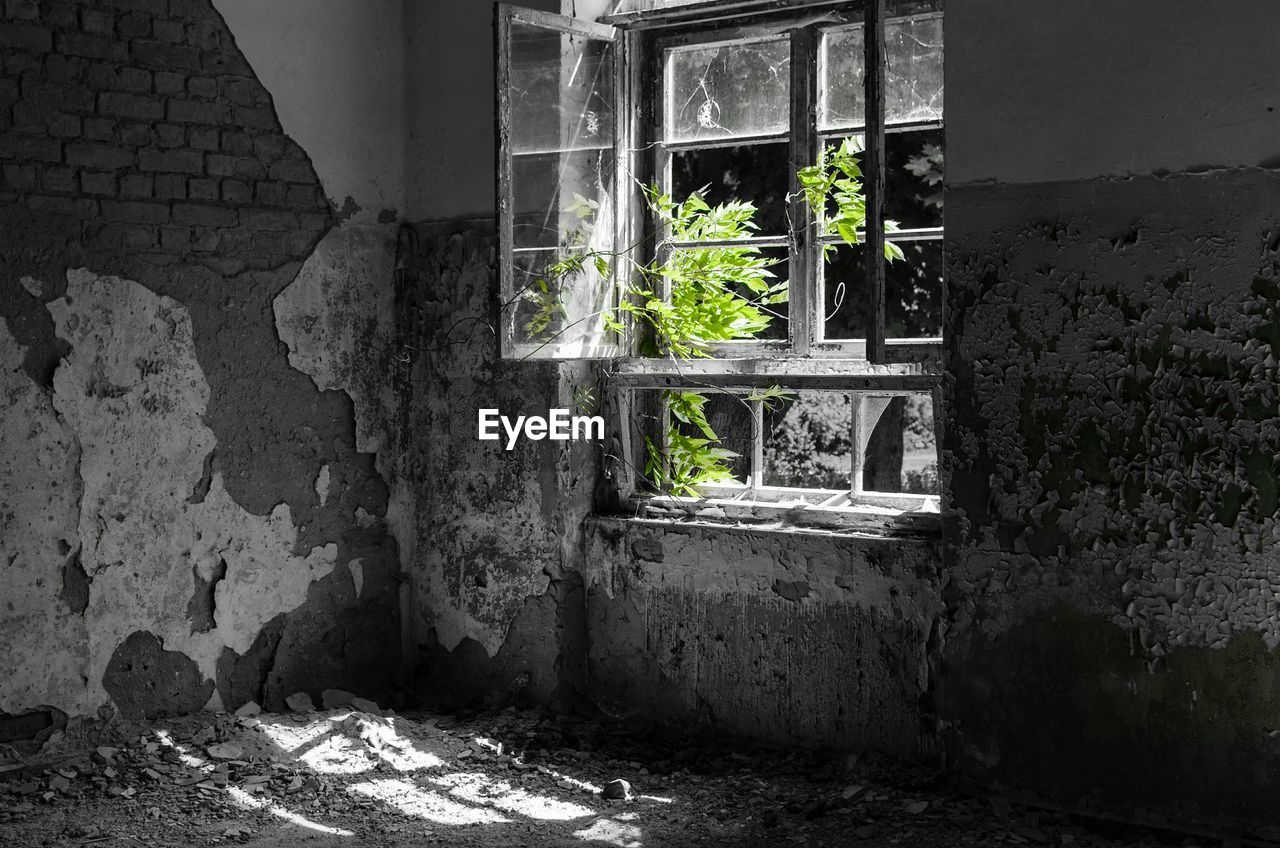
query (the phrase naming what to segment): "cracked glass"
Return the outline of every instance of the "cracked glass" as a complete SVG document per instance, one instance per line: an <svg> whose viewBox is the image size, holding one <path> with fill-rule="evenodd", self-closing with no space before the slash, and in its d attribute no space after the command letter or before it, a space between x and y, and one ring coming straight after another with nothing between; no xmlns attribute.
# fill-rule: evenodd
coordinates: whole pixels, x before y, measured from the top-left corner
<svg viewBox="0 0 1280 848"><path fill-rule="evenodd" d="M669 144L786 134L789 129L791 48L788 38L726 42L669 49L666 56L666 93L664 139Z"/></svg>

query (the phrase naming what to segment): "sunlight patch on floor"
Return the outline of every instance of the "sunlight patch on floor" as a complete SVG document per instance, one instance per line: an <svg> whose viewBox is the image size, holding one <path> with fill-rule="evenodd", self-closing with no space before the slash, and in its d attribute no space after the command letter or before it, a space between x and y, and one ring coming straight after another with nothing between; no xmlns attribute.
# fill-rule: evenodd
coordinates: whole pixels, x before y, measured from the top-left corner
<svg viewBox="0 0 1280 848"><path fill-rule="evenodd" d="M485 823L506 823L511 820L490 809L472 807L453 800L438 792L422 789L406 781L393 779L382 779L354 784L349 790L385 803L406 814L444 825L463 825Z"/></svg>
<svg viewBox="0 0 1280 848"><path fill-rule="evenodd" d="M492 779L482 773L455 773L428 778L429 782L447 790L451 795L474 804L482 804L537 820L565 821L596 815L595 811L579 804L559 800L549 796L534 794L503 781Z"/></svg>
<svg viewBox="0 0 1280 848"><path fill-rule="evenodd" d="M299 814L277 805L255 798L243 790L236 787L230 787L225 790L236 804L246 809L265 811L283 820L300 827L327 835L347 837L355 836L352 831L325 825L315 822Z"/></svg>
<svg viewBox="0 0 1280 848"><path fill-rule="evenodd" d="M617 822L607 818L601 818L587 828L574 832L574 836L585 841L602 842L621 848L640 848L643 844L640 840L641 832L638 827Z"/></svg>

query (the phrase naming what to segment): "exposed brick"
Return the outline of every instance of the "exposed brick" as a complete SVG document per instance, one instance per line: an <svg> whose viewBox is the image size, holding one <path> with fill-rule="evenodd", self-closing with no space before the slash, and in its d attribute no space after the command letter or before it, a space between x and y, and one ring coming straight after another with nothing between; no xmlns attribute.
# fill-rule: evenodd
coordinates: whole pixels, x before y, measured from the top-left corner
<svg viewBox="0 0 1280 848"><path fill-rule="evenodd" d="M264 232L260 231L253 234L253 249L256 254L267 256L277 256L283 254L284 248L285 236L283 232Z"/></svg>
<svg viewBox="0 0 1280 848"><path fill-rule="evenodd" d="M188 81L188 91L191 95L199 97L212 99L218 97L218 84L216 80L208 77L191 77Z"/></svg>
<svg viewBox="0 0 1280 848"><path fill-rule="evenodd" d="M75 30L78 26L78 19L76 6L72 3L64 2L53 3L45 1L41 18L42 22L56 30Z"/></svg>
<svg viewBox="0 0 1280 848"><path fill-rule="evenodd" d="M146 199L153 196L154 177L149 175L129 174L121 178L120 185L120 193L123 198L130 199Z"/></svg>
<svg viewBox="0 0 1280 848"><path fill-rule="evenodd" d="M66 82L72 82L78 79L83 69L83 61L75 57L68 57L50 53L44 57L44 66L45 76L49 81L57 83Z"/></svg>
<svg viewBox="0 0 1280 848"><path fill-rule="evenodd" d="M219 51L222 47L220 29L213 22L199 22L187 25L186 38L187 43L205 52Z"/></svg>
<svg viewBox="0 0 1280 848"><path fill-rule="evenodd" d="M36 187L37 175L35 167L29 164L5 163L2 172L5 187L23 191Z"/></svg>
<svg viewBox="0 0 1280 848"><path fill-rule="evenodd" d="M162 118L164 110L161 103L148 97L118 92L107 92L99 95L98 102L98 113L116 115L145 120L154 120Z"/></svg>
<svg viewBox="0 0 1280 848"><path fill-rule="evenodd" d="M113 5L120 8L136 11L146 12L152 15L162 15L166 13L168 4L167 0L113 0Z"/></svg>
<svg viewBox="0 0 1280 848"><path fill-rule="evenodd" d="M122 38L130 40L148 37L151 33L151 16L136 12L131 12L119 18L118 25L119 34Z"/></svg>
<svg viewBox="0 0 1280 848"><path fill-rule="evenodd" d="M126 68L121 70L118 76L118 84L121 90L133 92L150 92L152 85L152 74L148 71L135 68Z"/></svg>
<svg viewBox="0 0 1280 848"><path fill-rule="evenodd" d="M302 160L281 160L272 164L269 169L269 176L274 180L299 183L312 181L314 177L312 170L308 163Z"/></svg>
<svg viewBox="0 0 1280 848"><path fill-rule="evenodd" d="M224 277L234 276L245 269L246 263L239 258L228 256L212 256L201 260L205 266Z"/></svg>
<svg viewBox="0 0 1280 848"><path fill-rule="evenodd" d="M188 229L182 228L165 228L160 231L160 247L164 250L174 252L186 252L190 247L190 233Z"/></svg>
<svg viewBox="0 0 1280 848"><path fill-rule="evenodd" d="M50 135L59 138L73 138L80 137L82 133L82 123L79 117L62 113L56 113L50 117L48 124L48 131Z"/></svg>
<svg viewBox="0 0 1280 848"><path fill-rule="evenodd" d="M26 75L35 75L39 73L42 66L42 59L40 55L16 50L0 49L0 57L3 61L3 70L11 79L18 79Z"/></svg>
<svg viewBox="0 0 1280 848"><path fill-rule="evenodd" d="M52 33L48 29L27 24L0 23L0 47L8 47L38 53L46 53L51 49L53 41Z"/></svg>
<svg viewBox="0 0 1280 848"><path fill-rule="evenodd" d="M210 154L208 158L208 172L212 175L226 177L238 177L251 180L261 179L265 174L265 170L261 163L256 159L248 157L234 157L222 155Z"/></svg>
<svg viewBox="0 0 1280 848"><path fill-rule="evenodd" d="M225 180L221 187L223 200L231 203L246 204L252 202L253 193L250 185L244 182L235 180Z"/></svg>
<svg viewBox="0 0 1280 848"><path fill-rule="evenodd" d="M192 127L188 133L191 147L198 149L210 151L218 151L220 142L220 132L214 127Z"/></svg>
<svg viewBox="0 0 1280 848"><path fill-rule="evenodd" d="M115 23L114 16L108 11L96 9L82 9L80 13L80 26L83 31L99 35L112 36L115 32Z"/></svg>
<svg viewBox="0 0 1280 848"><path fill-rule="evenodd" d="M106 144L85 142L76 142L67 144L66 159L68 164L104 171L113 170L132 166L135 161L135 154L132 148Z"/></svg>
<svg viewBox="0 0 1280 848"><path fill-rule="evenodd" d="M222 85L223 96L237 105L248 106L253 106L255 102L255 93L256 85L252 80L232 78L224 81Z"/></svg>
<svg viewBox="0 0 1280 848"><path fill-rule="evenodd" d="M47 104L65 111L93 112L97 98L93 91L86 86L71 84L51 84L25 77L22 82L22 95L25 100Z"/></svg>
<svg viewBox="0 0 1280 848"><path fill-rule="evenodd" d="M83 123L83 137L97 141L110 141L115 140L116 124L112 119L94 117L85 119Z"/></svg>
<svg viewBox="0 0 1280 848"><path fill-rule="evenodd" d="M103 90L113 90L118 88L119 82L119 75L113 66L101 63L95 63L88 66L84 73L84 81L94 89Z"/></svg>
<svg viewBox="0 0 1280 848"><path fill-rule="evenodd" d="M298 215L300 225L303 229L315 231L319 231L329 226L329 221L330 217L328 212L309 212Z"/></svg>
<svg viewBox="0 0 1280 848"><path fill-rule="evenodd" d="M135 61L140 64L163 69L180 69L199 70L201 67L199 51L194 48L155 41L140 40L132 42Z"/></svg>
<svg viewBox="0 0 1280 848"><path fill-rule="evenodd" d="M287 185L282 183L268 182L263 181L256 184L255 189L255 202L261 206L280 207L286 205Z"/></svg>
<svg viewBox="0 0 1280 848"><path fill-rule="evenodd" d="M39 9L38 0L5 0L3 7L5 17L18 20L37 20L39 16Z"/></svg>
<svg viewBox="0 0 1280 848"><path fill-rule="evenodd" d="M222 207L184 203L174 204L173 215L174 223L183 223L209 227L225 228L235 226L237 222L237 216L235 210Z"/></svg>
<svg viewBox="0 0 1280 848"><path fill-rule="evenodd" d="M152 202L118 201L103 201L101 205L102 215L105 220L126 223L159 224L168 223L170 216L169 204Z"/></svg>
<svg viewBox="0 0 1280 848"><path fill-rule="evenodd" d="M128 58L128 51L125 43L86 33L68 32L58 34L56 41L58 52L70 55L120 62L125 62Z"/></svg>
<svg viewBox="0 0 1280 848"><path fill-rule="evenodd" d="M186 177L174 174L155 175L154 182L154 193L157 198L164 199L186 199Z"/></svg>
<svg viewBox="0 0 1280 848"><path fill-rule="evenodd" d="M212 5L206 0L169 0L169 11L172 16L200 20L217 20L217 14Z"/></svg>
<svg viewBox="0 0 1280 848"><path fill-rule="evenodd" d="M28 204L32 210L86 218L94 217L98 210L98 204L95 200L83 198L68 198L37 195L29 198Z"/></svg>
<svg viewBox="0 0 1280 848"><path fill-rule="evenodd" d="M195 234L191 242L191 246L193 250L202 251L213 251L219 249L222 244L222 240L223 232L215 229L209 229L201 227L197 227L194 232Z"/></svg>
<svg viewBox="0 0 1280 848"><path fill-rule="evenodd" d="M43 133L47 130L48 122L52 115L52 110L48 104L34 103L27 101L15 103L13 110L13 127L19 131L34 133Z"/></svg>
<svg viewBox="0 0 1280 848"><path fill-rule="evenodd" d="M19 86L16 80L5 78L0 78L0 104L7 106L19 98Z"/></svg>
<svg viewBox="0 0 1280 848"><path fill-rule="evenodd" d="M86 194L104 196L114 196L116 192L116 179L114 174L89 172L80 172L80 183L81 191Z"/></svg>
<svg viewBox="0 0 1280 848"><path fill-rule="evenodd" d="M58 167L49 167L41 171L40 176L41 188L47 192L70 194L76 193L77 189L76 173L72 168Z"/></svg>
<svg viewBox="0 0 1280 848"><path fill-rule="evenodd" d="M25 136L14 134L0 135L0 159L31 160L50 162L57 162L62 160L62 144L58 140L36 136Z"/></svg>
<svg viewBox="0 0 1280 848"><path fill-rule="evenodd" d="M154 127L160 146L168 148L185 146L186 142L186 129L181 126L169 124L159 124Z"/></svg>
<svg viewBox="0 0 1280 848"><path fill-rule="evenodd" d="M245 128L263 130L272 130L277 128L276 115L269 109L242 107L236 107L235 112L236 123Z"/></svg>
<svg viewBox="0 0 1280 848"><path fill-rule="evenodd" d="M185 100L170 100L168 104L168 120L187 123L200 123L214 125L226 124L230 120L229 108L224 104Z"/></svg>
<svg viewBox="0 0 1280 848"><path fill-rule="evenodd" d="M159 241L158 232L154 227L126 227L123 234L123 246L128 249L139 250L151 250L156 248Z"/></svg>
<svg viewBox="0 0 1280 848"><path fill-rule="evenodd" d="M164 19L155 19L152 28L156 39L171 43L179 43L185 41L185 31L184 24L179 21Z"/></svg>
<svg viewBox="0 0 1280 848"><path fill-rule="evenodd" d="M221 150L229 155L246 156L253 154L254 149L253 138L245 133L234 131L223 131L221 139Z"/></svg>
<svg viewBox="0 0 1280 848"><path fill-rule="evenodd" d="M298 225L298 219L290 212L255 209L240 209L240 223L251 230L267 230L284 231L295 229Z"/></svg>
<svg viewBox="0 0 1280 848"><path fill-rule="evenodd" d="M139 152L139 166L142 171L199 174L204 171L203 154L198 151L184 149L164 150L147 149Z"/></svg>
<svg viewBox="0 0 1280 848"><path fill-rule="evenodd" d="M220 50L202 53L202 64L203 70L206 74L218 76L233 76L251 79L255 76L253 70L239 52Z"/></svg>
<svg viewBox="0 0 1280 848"><path fill-rule="evenodd" d="M304 211L324 207L323 195L314 187L309 185L292 185L288 187L287 198L287 205L295 210Z"/></svg>
<svg viewBox="0 0 1280 848"><path fill-rule="evenodd" d="M188 181L187 191L189 199L203 201L217 201L219 198L219 185L217 180L209 179L192 179Z"/></svg>
<svg viewBox="0 0 1280 848"><path fill-rule="evenodd" d="M150 145L153 140L152 129L149 124L142 124L133 123L122 125L120 129L120 139L125 144L142 147Z"/></svg>
<svg viewBox="0 0 1280 848"><path fill-rule="evenodd" d="M159 93L166 94L181 94L185 89L187 76L180 73L169 71L157 71L154 75L156 89Z"/></svg>
<svg viewBox="0 0 1280 848"><path fill-rule="evenodd" d="M257 156L262 159L272 160L279 159L283 154L284 148L283 137L276 135L266 135L254 137L254 145Z"/></svg>

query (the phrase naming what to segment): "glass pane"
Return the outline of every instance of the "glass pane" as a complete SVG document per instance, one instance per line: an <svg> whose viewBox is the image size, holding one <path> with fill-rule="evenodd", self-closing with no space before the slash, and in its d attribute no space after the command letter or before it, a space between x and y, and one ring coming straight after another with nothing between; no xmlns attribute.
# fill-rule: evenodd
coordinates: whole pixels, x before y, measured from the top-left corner
<svg viewBox="0 0 1280 848"><path fill-rule="evenodd" d="M932 397L926 393L888 398L864 397L857 401L862 404L864 420L871 431L864 437L862 487L867 492L922 494L939 494L938 456Z"/></svg>
<svg viewBox="0 0 1280 848"><path fill-rule="evenodd" d="M559 153L516 155L512 157L512 186L514 221L514 248L589 247L607 251L611 249L613 236L612 187L614 176L614 155L612 149Z"/></svg>
<svg viewBox="0 0 1280 848"><path fill-rule="evenodd" d="M576 269L556 267L566 257L581 256L581 253L555 250L520 251L514 255L514 301L503 308L513 322L512 337L517 343L538 345L545 349L553 346L591 344L614 340L604 333L602 311L611 307L611 287L589 260Z"/></svg>
<svg viewBox="0 0 1280 848"><path fill-rule="evenodd" d="M891 124L943 120L943 24L941 12L922 15L887 21L885 30L887 66L885 84L886 123Z"/></svg>
<svg viewBox="0 0 1280 848"><path fill-rule="evenodd" d="M681 323L693 338L706 342L765 340L784 340L788 337L787 310L788 254L786 248L763 248L746 246L673 250L663 269L671 282L671 300L677 316L696 316L696 322Z"/></svg>
<svg viewBox="0 0 1280 848"><path fill-rule="evenodd" d="M708 204L715 206L735 200L752 202L757 210L753 219L757 227L755 234L779 235L788 233L787 200L790 166L789 144L783 142L677 151L672 158L672 198L680 202L692 193L701 191Z"/></svg>
<svg viewBox="0 0 1280 848"><path fill-rule="evenodd" d="M903 251L904 259L886 263L885 278L885 338L941 338L944 281L943 242L939 240L900 241L894 241ZM863 263L864 247L841 245L829 253L824 275L825 337L829 340L865 339L868 316L867 303L868 293Z"/></svg>
<svg viewBox="0 0 1280 848"><path fill-rule="evenodd" d="M819 53L820 70L819 127L823 130L851 127L861 127L864 123L864 30L859 26L825 31L822 36Z"/></svg>
<svg viewBox="0 0 1280 848"><path fill-rule="evenodd" d="M886 133L886 179L885 217L905 228L941 227L943 222L944 136L942 129Z"/></svg>
<svg viewBox="0 0 1280 848"><path fill-rule="evenodd" d="M553 152L574 149L612 147L614 134L613 87L613 43L560 32L513 21L511 25L509 58L510 135L512 152L516 154Z"/></svg>
<svg viewBox="0 0 1280 848"><path fill-rule="evenodd" d="M847 492L850 488L852 400L848 393L819 391L800 391L764 410L763 483L767 486L827 489Z"/></svg>
<svg viewBox="0 0 1280 848"><path fill-rule="evenodd" d="M888 20L885 27L886 49L885 105L887 125L929 121L941 122L943 115L943 30L941 12ZM819 128L825 130L860 127L864 124L864 31L860 26L824 31L820 49L820 79Z"/></svg>
<svg viewBox="0 0 1280 848"><path fill-rule="evenodd" d="M666 93L665 140L670 143L787 133L789 129L790 42L784 38L765 41L733 42L672 49L667 52L665 89Z"/></svg>

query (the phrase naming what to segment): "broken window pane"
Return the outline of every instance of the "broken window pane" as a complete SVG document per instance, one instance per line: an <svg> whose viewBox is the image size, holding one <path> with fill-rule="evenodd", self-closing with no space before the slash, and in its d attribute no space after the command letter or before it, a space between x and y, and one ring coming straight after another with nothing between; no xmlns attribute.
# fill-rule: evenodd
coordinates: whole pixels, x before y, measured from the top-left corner
<svg viewBox="0 0 1280 848"><path fill-rule="evenodd" d="M844 491L849 490L852 470L851 447L852 398L848 393L824 391L800 391L781 401L774 401L764 410L763 485L769 486L822 489Z"/></svg>
<svg viewBox="0 0 1280 848"><path fill-rule="evenodd" d="M787 338L787 283L789 257L786 248L763 248L745 246L673 250L664 267L672 289L672 302L679 314L697 315L692 328L705 328L708 332L697 332L699 340L712 342L755 339L774 340Z"/></svg>
<svg viewBox="0 0 1280 848"><path fill-rule="evenodd" d="M788 233L787 199L790 165L789 144L782 142L676 151L672 157L672 198L680 202L696 191L703 191L703 197L709 205L714 206L736 200L752 202L757 210L754 218L758 235L780 235Z"/></svg>
<svg viewBox="0 0 1280 848"><path fill-rule="evenodd" d="M904 253L904 259L885 263L885 339L941 338L944 282L943 241L936 239L924 240L893 240ZM824 271L825 338L829 340L865 339L868 319L868 298L862 245L850 246L840 245L829 252Z"/></svg>
<svg viewBox="0 0 1280 848"><path fill-rule="evenodd" d="M508 94L510 99L510 141L512 154L546 153L588 148L599 149L612 148L614 132L613 83L613 43L513 21L510 30Z"/></svg>
<svg viewBox="0 0 1280 848"><path fill-rule="evenodd" d="M517 343L535 345L548 350L562 346L591 345L604 337L603 310L611 308L611 286L601 276L594 262L581 251L550 250L517 251L513 256L514 302L504 305L504 315L512 322L511 337Z"/></svg>
<svg viewBox="0 0 1280 848"><path fill-rule="evenodd" d="M885 103L887 124L941 121L943 117L943 22L940 12L887 21L885 31L886 49Z"/></svg>
<svg viewBox="0 0 1280 848"><path fill-rule="evenodd" d="M884 210L885 218L897 222L901 228L918 228L941 227L943 223L944 138L941 128L919 131L887 133L885 137L886 191Z"/></svg>
<svg viewBox="0 0 1280 848"><path fill-rule="evenodd" d="M892 397L861 396L855 401L861 405L862 473L862 490L867 492L937 495L940 491L938 473L938 456L932 396L927 393Z"/></svg>
<svg viewBox="0 0 1280 848"><path fill-rule="evenodd" d="M861 25L830 30L823 32L819 52L819 82L821 95L819 99L819 128L823 131L859 127L864 125L864 31Z"/></svg>
<svg viewBox="0 0 1280 848"><path fill-rule="evenodd" d="M512 162L512 186L515 248L550 247L588 247L608 251L612 245L613 225L611 190L614 176L612 151L587 150L560 154L541 154L514 156Z"/></svg>
<svg viewBox="0 0 1280 848"><path fill-rule="evenodd" d="M941 122L943 115L943 72L942 17L939 12L888 20L885 25L886 51L885 104L887 125L923 122ZM824 131L862 127L865 121L864 100L864 32L861 25L824 31L819 51L821 95L819 105L819 128Z"/></svg>
<svg viewBox="0 0 1280 848"><path fill-rule="evenodd" d="M669 49L666 56L664 139L668 143L788 133L789 127L790 41L784 38L762 41L738 41Z"/></svg>

